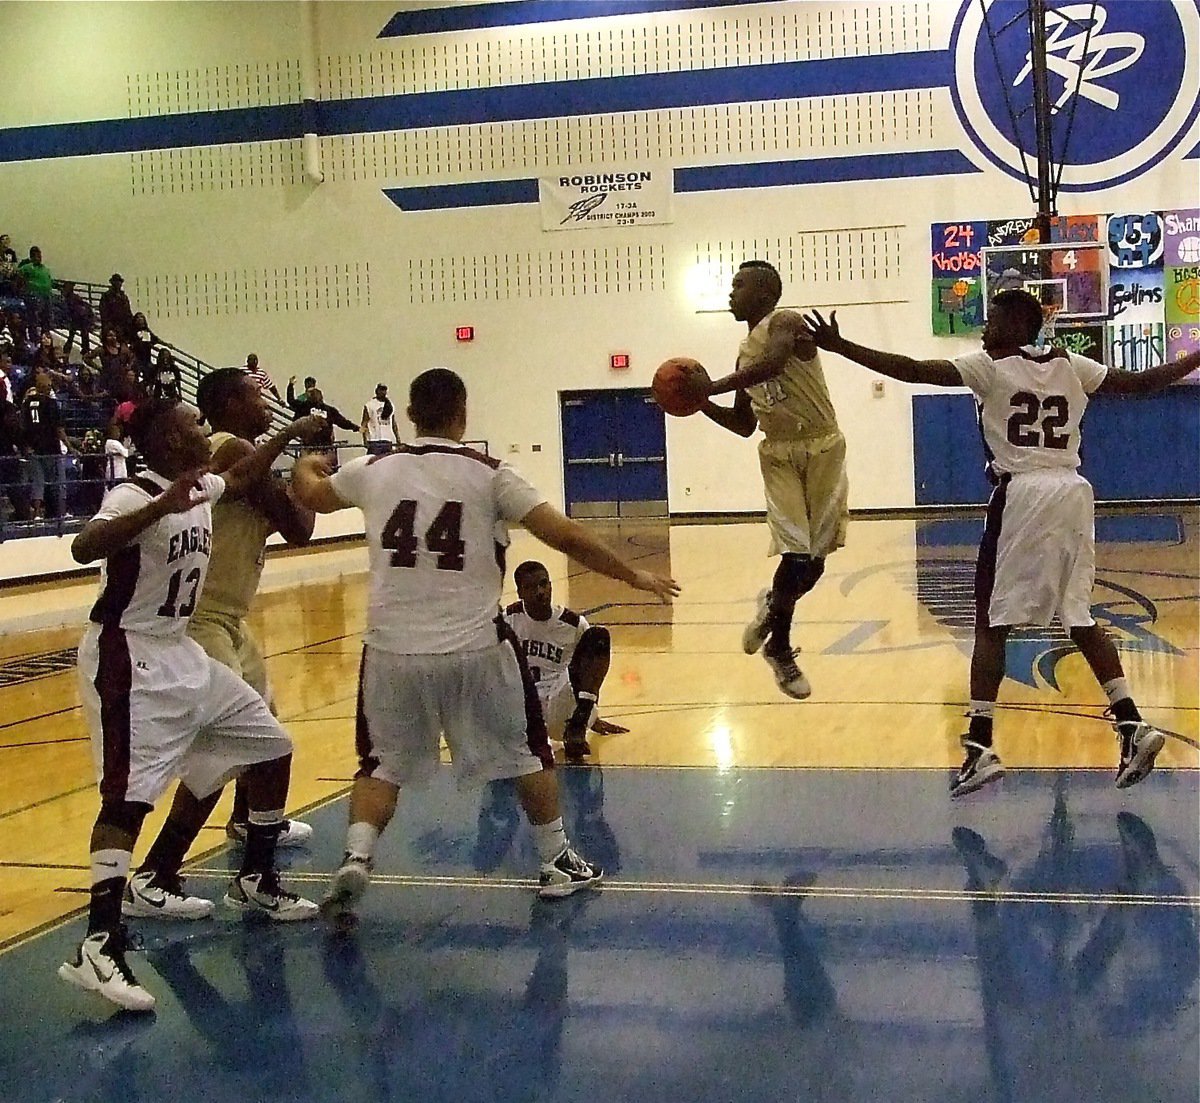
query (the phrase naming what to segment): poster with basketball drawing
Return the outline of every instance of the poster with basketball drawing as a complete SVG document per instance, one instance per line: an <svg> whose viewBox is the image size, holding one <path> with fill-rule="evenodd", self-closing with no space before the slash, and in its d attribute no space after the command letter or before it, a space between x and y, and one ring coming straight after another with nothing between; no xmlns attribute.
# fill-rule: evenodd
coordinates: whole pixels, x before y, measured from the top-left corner
<svg viewBox="0 0 1200 1103"><path fill-rule="evenodd" d="M1027 287L1040 296L1039 285L1058 284L1073 316L1060 319L1056 328L1076 350L1134 372L1182 356L1200 347L1200 208L1054 216L1050 221L1050 242L1064 249L1041 254L1020 247L1037 243L1036 219L1023 217L932 224L932 332L937 336L957 336L981 331L985 320L983 267L986 262L986 294L1010 287ZM1188 383L1200 383L1200 370L1186 378ZM1107 280L1096 279L1097 268Z"/></svg>

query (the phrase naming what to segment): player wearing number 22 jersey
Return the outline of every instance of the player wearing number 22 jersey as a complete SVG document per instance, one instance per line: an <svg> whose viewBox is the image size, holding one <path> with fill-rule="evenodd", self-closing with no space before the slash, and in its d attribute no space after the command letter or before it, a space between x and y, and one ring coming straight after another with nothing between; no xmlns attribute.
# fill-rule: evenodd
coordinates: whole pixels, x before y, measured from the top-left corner
<svg viewBox="0 0 1200 1103"><path fill-rule="evenodd" d="M1080 424L1091 393L1144 394L1165 388L1200 365L1200 353L1135 374L1054 348L1039 350L1034 346L1044 322L1040 302L1024 289L997 294L991 303L980 352L953 360L918 360L857 345L842 337L834 316L828 322L817 313L804 316L815 344L900 381L969 387L978 401L980 425L994 488L977 560L975 638L971 664L969 731L962 737L966 760L951 783L951 797L963 796L1000 777L1005 771L992 745L993 712L1005 669L1005 647L1010 628L1023 624L1048 625L1056 616L1080 650L1107 697L1121 752L1115 782L1120 789L1144 780L1165 743L1164 734L1143 720L1133 700L1116 647L1091 616L1090 599L1095 567L1093 491L1080 472Z"/></svg>
<svg viewBox="0 0 1200 1103"><path fill-rule="evenodd" d="M410 386L408 414L417 431L416 440L390 454L354 460L333 476L317 457L306 457L296 465L293 486L299 501L322 513L357 505L363 511L371 575L359 694L357 749L360 767L351 796L346 852L322 907L330 919L342 918L367 887L374 845L392 817L400 788L426 782L440 766L439 737L445 737L459 785L476 785L511 777L532 826L542 864L539 893L546 897L565 896L598 882L602 873L569 848L562 824L553 761L536 692L517 641L499 615L508 527L516 523L590 568L667 599L679 589L672 581L633 568L556 510L513 468L464 446L467 395L463 381L451 370L437 367L419 375Z"/></svg>

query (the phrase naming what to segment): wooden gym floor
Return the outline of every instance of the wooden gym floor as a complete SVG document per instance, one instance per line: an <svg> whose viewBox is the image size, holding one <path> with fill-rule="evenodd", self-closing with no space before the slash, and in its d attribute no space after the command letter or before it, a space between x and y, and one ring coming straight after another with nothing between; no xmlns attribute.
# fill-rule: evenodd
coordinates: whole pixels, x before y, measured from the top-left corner
<svg viewBox="0 0 1200 1103"><path fill-rule="evenodd" d="M794 638L815 691L806 703L781 697L762 658L742 655L739 634L772 570L763 523L597 525L627 557L677 577L685 592L672 608L580 570L518 533L508 565L533 556L549 566L558 599L613 630L614 660L601 700L602 714L632 730L593 740L594 764L562 771L568 825L611 873L600 895L548 912L530 904L531 847L504 789L464 795L443 784L405 799L381 853L358 942L332 943L324 933L222 923L158 925L137 973L161 999L154 1036L54 979L54 969L77 941L88 879L85 847L98 802L71 662L94 583L0 594L0 968L6 999L0 1073L4 1100L132 1098L129 1085L207 1070L214 1098L575 1099L601 1087L609 1099L798 1097L817 1099L1195 1099L1200 728L1197 715L1200 516L1194 510L1100 516L1095 616L1114 634L1143 715L1170 734L1154 775L1127 793L1111 787L1117 748L1088 668L1057 629L1014 634L995 732L1009 777L953 805L945 792L965 722L976 518L857 520L816 590L800 603ZM290 807L317 827L312 850L287 855L296 884L316 896L340 852L353 754L354 698L365 603L365 550L345 547L271 561L253 621L265 649L281 718L297 742ZM223 804L197 845L192 890L218 897L228 865ZM289 1069L290 1088L267 1094L254 1086L263 1068ZM1073 1013L1057 1042L1037 1030L1040 1016ZM482 1094L470 1071L491 1051L494 1088ZM69 628L19 631L60 611ZM251 1052L244 1066L229 1056L233 1037ZM164 808L148 821L140 849L155 835ZM268 1013L253 997L256 983L271 991Z"/></svg>

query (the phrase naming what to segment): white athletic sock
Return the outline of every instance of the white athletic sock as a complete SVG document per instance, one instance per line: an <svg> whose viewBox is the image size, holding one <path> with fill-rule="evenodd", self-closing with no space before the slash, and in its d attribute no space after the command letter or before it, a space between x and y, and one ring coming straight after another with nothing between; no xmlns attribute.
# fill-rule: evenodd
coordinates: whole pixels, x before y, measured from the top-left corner
<svg viewBox="0 0 1200 1103"><path fill-rule="evenodd" d="M561 816L549 823L532 825L537 851L540 859L543 864L551 862L567 847L567 840Z"/></svg>
<svg viewBox="0 0 1200 1103"><path fill-rule="evenodd" d="M131 852L117 849L105 849L92 852L90 857L91 873L91 881L93 885L116 878L127 880L131 864Z"/></svg>
<svg viewBox="0 0 1200 1103"><path fill-rule="evenodd" d="M350 825L347 832L346 849L349 854L368 860L372 857L374 847L379 837L380 833L378 829L368 822L360 821Z"/></svg>
<svg viewBox="0 0 1200 1103"><path fill-rule="evenodd" d="M263 826L269 826L283 822L284 818L284 809L276 809L278 810L258 811L249 810L248 817L248 823Z"/></svg>
<svg viewBox="0 0 1200 1103"><path fill-rule="evenodd" d="M1110 704L1114 705L1119 701L1131 698L1131 692L1127 680L1123 677L1119 677L1102 684L1102 688Z"/></svg>

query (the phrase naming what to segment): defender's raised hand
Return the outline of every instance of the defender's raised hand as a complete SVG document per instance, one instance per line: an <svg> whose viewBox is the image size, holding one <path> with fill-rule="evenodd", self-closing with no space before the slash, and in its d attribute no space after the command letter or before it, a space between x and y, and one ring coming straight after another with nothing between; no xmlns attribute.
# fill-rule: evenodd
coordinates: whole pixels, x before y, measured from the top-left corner
<svg viewBox="0 0 1200 1103"><path fill-rule="evenodd" d="M836 309L831 313L830 318L827 322L818 311L814 310L809 313L803 314L802 318L811 336L812 341L821 349L832 349L840 339L840 330L836 320Z"/></svg>

